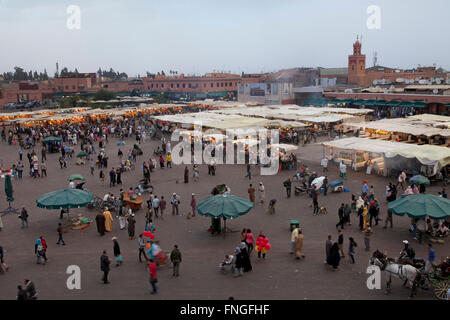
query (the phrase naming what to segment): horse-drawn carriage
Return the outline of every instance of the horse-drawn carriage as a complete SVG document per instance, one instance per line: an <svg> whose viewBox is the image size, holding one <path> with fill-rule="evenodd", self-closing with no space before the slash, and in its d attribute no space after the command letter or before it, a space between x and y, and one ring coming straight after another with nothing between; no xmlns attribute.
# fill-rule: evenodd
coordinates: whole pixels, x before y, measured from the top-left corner
<svg viewBox="0 0 450 320"><path fill-rule="evenodd" d="M441 265L437 266L432 265L432 271L428 272L425 272L425 261L421 259L404 260L400 258L396 259L390 258L385 254L377 250L373 254L369 261L369 265L374 265L379 267L388 277L386 285L386 294L390 293L391 289L391 281L393 276L403 281L403 286L409 285L411 288L410 298L417 294L417 288L428 289L430 286L433 287L435 297L441 300L445 300L448 291L450 287L450 258L447 258Z"/></svg>
<svg viewBox="0 0 450 320"><path fill-rule="evenodd" d="M446 274L440 269L435 266L433 266L433 271L427 274L426 278L429 283L433 288L435 297L439 299L440 300L446 300L448 290L450 289L450 274Z"/></svg>

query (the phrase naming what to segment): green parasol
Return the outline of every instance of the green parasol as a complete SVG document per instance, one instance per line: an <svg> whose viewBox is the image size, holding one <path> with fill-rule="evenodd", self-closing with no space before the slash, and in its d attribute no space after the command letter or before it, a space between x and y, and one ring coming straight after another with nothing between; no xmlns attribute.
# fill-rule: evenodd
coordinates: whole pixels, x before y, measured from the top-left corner
<svg viewBox="0 0 450 320"><path fill-rule="evenodd" d="M422 175L416 175L412 177L409 180L410 183L419 184L431 185L429 179Z"/></svg>
<svg viewBox="0 0 450 320"><path fill-rule="evenodd" d="M12 186L11 177L10 175L6 175L5 178L5 193L7 197L7 202L9 202L9 203L14 201L13 195L13 191Z"/></svg>
<svg viewBox="0 0 450 320"><path fill-rule="evenodd" d="M80 158L83 157L87 157L88 155L86 152L82 151L78 153L76 157Z"/></svg>
<svg viewBox="0 0 450 320"><path fill-rule="evenodd" d="M213 218L222 218L231 219L236 218L249 212L253 208L254 204L250 201L244 198L232 195L219 194L202 200L199 203L196 208L199 214Z"/></svg>
<svg viewBox="0 0 450 320"><path fill-rule="evenodd" d="M74 189L65 189L63 190L59 190L45 194L36 200L37 206L41 208L50 209L63 209L84 207L94 199L92 193L84 190Z"/></svg>
<svg viewBox="0 0 450 320"><path fill-rule="evenodd" d="M82 181L86 181L86 180L82 175L78 174L74 174L70 176L68 180L71 181L75 181L79 180Z"/></svg>
<svg viewBox="0 0 450 320"><path fill-rule="evenodd" d="M402 216L406 213L409 217L414 218L423 218L427 216L431 218L438 219L444 219L448 216L450 216L450 200L444 198L429 194L411 194L398 199L389 203L388 206L393 213L397 215Z"/></svg>
<svg viewBox="0 0 450 320"><path fill-rule="evenodd" d="M61 141L61 138L59 138L52 136L50 136L48 137L44 139L43 138L43 143L52 143Z"/></svg>
<svg viewBox="0 0 450 320"><path fill-rule="evenodd" d="M11 202L13 202L14 201L12 184L11 177L9 174L7 175L5 175L5 192L7 199L8 205L9 203L8 208L1 212L2 216L7 214L10 213L18 213L17 209L11 207Z"/></svg>

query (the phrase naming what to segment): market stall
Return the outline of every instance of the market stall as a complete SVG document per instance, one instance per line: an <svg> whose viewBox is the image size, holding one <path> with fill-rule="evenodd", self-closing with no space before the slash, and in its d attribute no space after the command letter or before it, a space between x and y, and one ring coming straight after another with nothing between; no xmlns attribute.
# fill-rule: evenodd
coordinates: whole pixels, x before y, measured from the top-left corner
<svg viewBox="0 0 450 320"><path fill-rule="evenodd" d="M427 176L433 175L442 168L450 164L450 150L444 147L428 145L413 145L405 143L352 137L323 143L325 156L337 163L343 162L348 166L355 170L363 168L367 170L368 165L372 166L371 170L375 171L378 174L387 176L392 172L404 168L409 168L413 173L423 173Z"/></svg>

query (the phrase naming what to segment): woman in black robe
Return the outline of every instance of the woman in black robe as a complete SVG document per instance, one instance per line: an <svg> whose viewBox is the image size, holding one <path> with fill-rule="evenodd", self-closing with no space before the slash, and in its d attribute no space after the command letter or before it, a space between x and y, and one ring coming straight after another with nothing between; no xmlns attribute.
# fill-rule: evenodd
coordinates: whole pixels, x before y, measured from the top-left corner
<svg viewBox="0 0 450 320"><path fill-rule="evenodd" d="M337 242L335 242L332 246L330 250L330 254L327 260L327 263L332 266L335 271L337 269L339 265L340 259L339 247Z"/></svg>
<svg viewBox="0 0 450 320"><path fill-rule="evenodd" d="M128 232L130 240L134 239L135 233L135 225L136 221L134 217L134 214L130 214L128 218Z"/></svg>
<svg viewBox="0 0 450 320"><path fill-rule="evenodd" d="M184 172L184 183L188 183L189 181L189 171L187 166L186 165Z"/></svg>
<svg viewBox="0 0 450 320"><path fill-rule="evenodd" d="M242 262L242 266L244 270L244 272L248 272L252 270L252 267L246 244L245 243L241 243Z"/></svg>
<svg viewBox="0 0 450 320"><path fill-rule="evenodd" d="M235 253L236 251L236 255L234 269L234 275L235 277L244 275L243 274L243 262L244 258L241 250L237 246Z"/></svg>
<svg viewBox="0 0 450 320"><path fill-rule="evenodd" d="M97 226L97 229L101 236L103 236L105 233L105 216L101 213L99 213L95 218Z"/></svg>

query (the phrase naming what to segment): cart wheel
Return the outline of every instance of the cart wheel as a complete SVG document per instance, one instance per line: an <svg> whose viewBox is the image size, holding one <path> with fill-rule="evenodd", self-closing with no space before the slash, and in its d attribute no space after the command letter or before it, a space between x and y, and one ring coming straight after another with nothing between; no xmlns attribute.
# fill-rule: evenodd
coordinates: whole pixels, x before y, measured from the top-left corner
<svg viewBox="0 0 450 320"><path fill-rule="evenodd" d="M435 284L435 288L434 292L437 299L438 298L440 300L446 300L446 296L447 292L450 287L450 282L448 281L440 281Z"/></svg>
<svg viewBox="0 0 450 320"><path fill-rule="evenodd" d="M340 192L344 191L343 190L343 187L338 187L337 191Z"/></svg>

